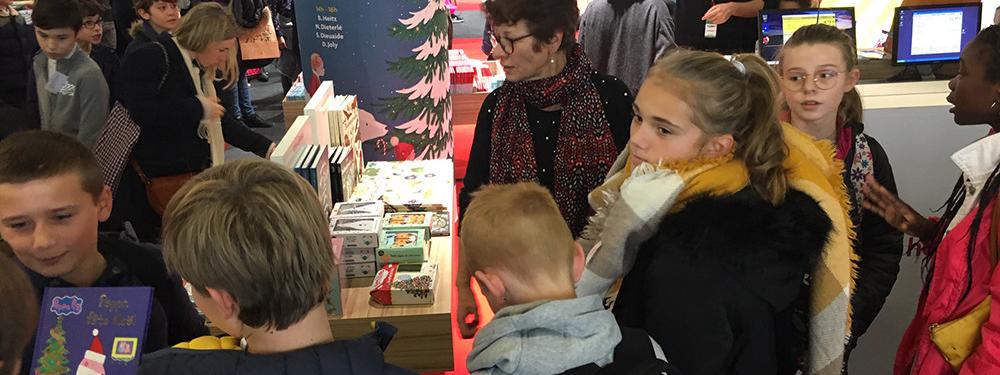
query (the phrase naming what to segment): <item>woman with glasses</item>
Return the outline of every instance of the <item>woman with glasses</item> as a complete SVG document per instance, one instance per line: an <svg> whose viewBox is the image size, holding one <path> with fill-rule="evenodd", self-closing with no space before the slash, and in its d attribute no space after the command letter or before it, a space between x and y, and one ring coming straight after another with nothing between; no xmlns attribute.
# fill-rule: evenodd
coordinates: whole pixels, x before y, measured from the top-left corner
<svg viewBox="0 0 1000 375"><path fill-rule="evenodd" d="M864 133L861 99L855 87L860 77L854 43L848 35L833 26L817 24L798 29L786 43L781 53L779 68L787 108L786 117L793 125L818 139L827 139L835 144L837 158L844 162L843 178L852 202L851 218L857 235L852 245L859 256L855 293L852 298L853 320L849 349L856 346L857 340L868 328L881 309L897 278L902 250L902 234L874 212L861 209L863 189L869 176L896 195L896 188L891 165L882 146L873 138Z"/></svg>
<svg viewBox="0 0 1000 375"><path fill-rule="evenodd" d="M616 78L598 74L575 39L579 16L576 0L487 0L482 7L491 23L493 54L503 67L508 81L485 99L479 114L463 188L459 198L460 213L468 206L472 194L482 185L536 181L550 190L574 236L580 235L590 213L586 195L600 184L620 151L627 142L632 114L633 98L625 84ZM458 277L459 303L458 324L464 337L471 337L475 330L477 310L471 293L469 276L461 262Z"/></svg>

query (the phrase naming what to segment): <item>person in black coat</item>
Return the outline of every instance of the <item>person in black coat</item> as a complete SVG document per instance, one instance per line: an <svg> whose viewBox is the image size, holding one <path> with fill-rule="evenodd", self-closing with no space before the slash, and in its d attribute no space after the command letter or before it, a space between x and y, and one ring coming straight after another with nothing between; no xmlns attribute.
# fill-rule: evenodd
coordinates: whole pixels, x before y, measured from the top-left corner
<svg viewBox="0 0 1000 375"><path fill-rule="evenodd" d="M236 25L218 4L202 4L197 7L211 7L211 17L196 14L194 9L187 14L175 34L177 40L196 40L206 36L188 35L194 27L184 28L186 22L213 22L226 29L220 34L229 37L220 41L208 41L202 51L190 51L175 43L168 33L160 34L156 43L147 43L138 47L125 57L119 77L122 102L142 131L131 155L148 179L201 171L212 165L211 150L208 140L198 134L203 120L221 117L221 129L226 143L266 158L274 144L267 138L253 131L230 116L218 102L218 98L199 95L189 69L206 64L225 66L225 62L208 61L217 50L210 50L209 46L234 48ZM160 225L160 215L154 212L147 199L145 188L134 167L126 167L116 198L116 219L131 222L141 240L155 241ZM216 92L222 92L221 82L216 81ZM193 56L191 60L184 59L185 54Z"/></svg>
<svg viewBox="0 0 1000 375"><path fill-rule="evenodd" d="M21 110L25 109L28 78L28 74L33 56L38 50L37 43L33 27L27 24L25 18L5 0L0 0L0 107L12 107Z"/></svg>
<svg viewBox="0 0 1000 375"><path fill-rule="evenodd" d="M117 99L117 93L114 86L115 77L120 66L120 60L112 49L100 44L103 37L102 15L107 9L96 0L79 0L78 4L83 18L83 26L77 35L77 43L81 50L89 55L99 66L110 89L109 101L111 107Z"/></svg>
<svg viewBox="0 0 1000 375"><path fill-rule="evenodd" d="M812 369L839 368L847 330L851 249L847 231L832 229L846 227L848 202L841 198L839 175L826 172L840 165L807 135L778 121L776 114L777 80L771 68L756 55L738 55L731 61L718 54L679 49L659 60L651 69L635 100L635 115L628 147L619 157L604 183L589 196L594 213L578 243L591 251L585 272L576 285L577 295L597 294L607 296L620 325L645 329L662 347L667 359L686 375L794 373L806 351L830 355L805 364ZM810 302L815 294L837 300L838 306L818 305L822 319L807 319L811 335L806 342L795 342L794 312L800 301ZM804 282L807 273L816 279L807 286ZM623 279L619 289L612 287L618 277Z"/></svg>
<svg viewBox="0 0 1000 375"><path fill-rule="evenodd" d="M624 279L613 310L621 326L643 327L661 345L669 360L686 374L776 374L779 368L794 366L795 358L782 358L779 354L793 332L791 316L797 299L803 291L802 277L813 268L821 253L832 224L815 201L801 192L790 190L781 206L772 206L748 187L735 194L724 197L705 197L688 203L682 211L664 217L655 236L641 247L634 267Z"/></svg>

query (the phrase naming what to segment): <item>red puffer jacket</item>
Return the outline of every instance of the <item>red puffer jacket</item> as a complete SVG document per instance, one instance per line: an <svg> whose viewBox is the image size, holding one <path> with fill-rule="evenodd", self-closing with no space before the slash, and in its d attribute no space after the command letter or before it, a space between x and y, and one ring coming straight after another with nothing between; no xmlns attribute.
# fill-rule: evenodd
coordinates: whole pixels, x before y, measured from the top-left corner
<svg viewBox="0 0 1000 375"><path fill-rule="evenodd" d="M1000 277L994 277L997 273L988 255L994 200L983 213L975 244L972 262L972 286L965 298L961 298L967 284L966 278L969 273L967 258L967 248L970 231L978 207L974 208L944 237L935 254L933 276L930 285L922 292L916 314L904 335L897 353L894 369L894 375L916 374L923 375L956 374L930 339L930 325L954 320L965 315L988 295L992 295L991 313L989 319L982 328L983 342L963 365L959 374L1000 374Z"/></svg>

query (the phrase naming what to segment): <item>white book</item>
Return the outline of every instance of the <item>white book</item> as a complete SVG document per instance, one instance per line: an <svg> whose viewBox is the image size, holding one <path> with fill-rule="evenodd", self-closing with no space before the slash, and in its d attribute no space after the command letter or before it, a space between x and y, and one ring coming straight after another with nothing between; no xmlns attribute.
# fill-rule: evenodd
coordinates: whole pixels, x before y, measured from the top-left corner
<svg viewBox="0 0 1000 375"><path fill-rule="evenodd" d="M311 143L312 130L308 128L311 123L309 116L298 116L295 120L292 125L276 146L270 157L270 160L290 168L293 167L292 163L295 156L301 145Z"/></svg>
<svg viewBox="0 0 1000 375"><path fill-rule="evenodd" d="M330 144L336 146L342 145L342 138L341 131L343 96L334 96L329 99L326 104L326 108L328 120L328 124L330 135Z"/></svg>
<svg viewBox="0 0 1000 375"><path fill-rule="evenodd" d="M306 115L311 116L313 124L312 131L312 143L315 144L329 145L330 133L327 116L326 103L329 99L333 98L333 83L330 81L323 81L303 110Z"/></svg>

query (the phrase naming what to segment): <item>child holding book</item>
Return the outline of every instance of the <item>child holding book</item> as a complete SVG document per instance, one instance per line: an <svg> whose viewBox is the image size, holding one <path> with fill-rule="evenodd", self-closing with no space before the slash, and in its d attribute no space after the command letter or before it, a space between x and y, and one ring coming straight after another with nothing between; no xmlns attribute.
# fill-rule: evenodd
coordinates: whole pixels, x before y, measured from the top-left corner
<svg viewBox="0 0 1000 375"><path fill-rule="evenodd" d="M0 235L10 246L20 266L28 276L39 299L46 287L97 287L146 286L155 288L148 331L143 351L150 352L207 333L204 321L194 309L187 294L178 280L168 275L159 250L98 234L98 223L107 218L111 210L111 191L103 182L101 169L91 151L81 143L68 136L53 132L36 130L16 133L0 142ZM24 366L30 367L32 350L27 350Z"/></svg>
<svg viewBox="0 0 1000 375"><path fill-rule="evenodd" d="M468 370L474 374L587 374L602 371L606 373L659 374L669 368L658 345L641 330L618 326L612 313L604 308L601 297L596 295L577 297L573 286L583 271L585 261L582 249L574 240L549 191L535 183L520 183L513 185L486 185L474 193L461 227L461 244L469 271L478 282L491 307L496 313L495 318L478 332L467 361Z"/></svg>

